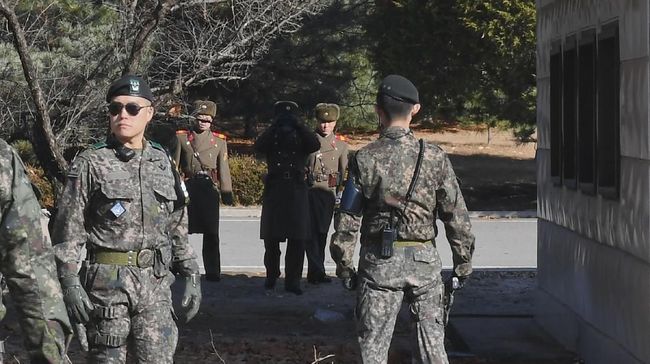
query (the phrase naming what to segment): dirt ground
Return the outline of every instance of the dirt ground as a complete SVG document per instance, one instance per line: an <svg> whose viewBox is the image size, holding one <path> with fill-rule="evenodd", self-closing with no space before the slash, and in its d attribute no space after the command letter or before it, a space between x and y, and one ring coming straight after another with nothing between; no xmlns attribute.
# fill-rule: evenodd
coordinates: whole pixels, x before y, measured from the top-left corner
<svg viewBox="0 0 650 364"><path fill-rule="evenodd" d="M354 294L343 290L337 281L316 286L304 283L305 294L301 296L285 293L282 279L274 290L263 290L263 276L254 274L226 274L220 283L203 282L203 301L200 312L189 324L179 324L179 341L175 356L175 363L282 364L338 363L351 364L361 363L353 320ZM513 364L517 363L536 364L574 364L570 353L549 357L547 353L541 356L495 352L491 354L474 355L455 327L454 320L486 315L493 319L510 315L515 312L520 316L530 316L533 311L536 276L534 272L476 272L467 286L457 293L447 334L446 347L452 364ZM407 306L403 306L397 322L390 351L389 364L411 363L410 350L412 329ZM26 363L27 359L19 343L20 332L11 305L7 317L0 325L0 336L7 339L6 363ZM73 363L85 363L85 355L74 341L69 354ZM176 283L173 287L174 298L180 298L181 286Z"/></svg>

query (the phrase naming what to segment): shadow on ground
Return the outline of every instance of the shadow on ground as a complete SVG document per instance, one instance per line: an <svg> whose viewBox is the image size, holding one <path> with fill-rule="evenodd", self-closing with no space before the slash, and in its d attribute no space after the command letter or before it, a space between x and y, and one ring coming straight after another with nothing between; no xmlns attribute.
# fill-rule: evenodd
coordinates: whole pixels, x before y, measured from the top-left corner
<svg viewBox="0 0 650 364"><path fill-rule="evenodd" d="M360 362L353 320L354 294L343 290L337 281L319 286L304 284L305 295L299 296L284 292L281 279L275 290L269 291L262 289L263 277L253 274L224 275L220 283L203 282L204 300L198 315L187 325L179 324L180 336L175 358L176 363L312 363L320 359L319 363L338 363L355 364ZM536 279L534 271L520 272L478 271L466 287L457 293L446 344L451 363L464 364L476 363L497 364L531 363L548 364L574 364L573 354L567 352L542 332L533 319ZM411 326L407 308L404 306L396 325L389 363L410 363ZM27 361L20 345L20 330L10 306L10 311L0 328L0 335L7 338L7 363ZM70 350L73 363L84 363L85 357L75 342ZM175 283L173 290L176 300L181 296L181 286Z"/></svg>

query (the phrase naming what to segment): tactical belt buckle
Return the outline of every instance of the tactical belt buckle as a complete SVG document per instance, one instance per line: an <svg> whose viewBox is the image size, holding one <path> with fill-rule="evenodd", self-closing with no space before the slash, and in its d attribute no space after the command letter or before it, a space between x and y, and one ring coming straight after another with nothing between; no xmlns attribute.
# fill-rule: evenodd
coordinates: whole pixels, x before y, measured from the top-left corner
<svg viewBox="0 0 650 364"><path fill-rule="evenodd" d="M290 172L288 171L286 171L282 173L282 178L285 179L291 179L292 177Z"/></svg>
<svg viewBox="0 0 650 364"><path fill-rule="evenodd" d="M143 249L138 252L137 257L137 266L141 268L146 268L151 267L153 266L154 258L154 254L153 250L149 249Z"/></svg>

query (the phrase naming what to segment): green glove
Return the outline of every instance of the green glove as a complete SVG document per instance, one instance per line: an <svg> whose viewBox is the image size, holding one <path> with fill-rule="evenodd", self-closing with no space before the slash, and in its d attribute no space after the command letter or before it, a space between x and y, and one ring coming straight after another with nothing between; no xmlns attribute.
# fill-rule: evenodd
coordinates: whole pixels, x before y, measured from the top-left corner
<svg viewBox="0 0 650 364"><path fill-rule="evenodd" d="M189 322L198 312L200 305L202 297L200 283L200 278L199 274L193 274L185 278L186 282L185 289L181 303L182 306L185 310L185 323Z"/></svg>
<svg viewBox="0 0 650 364"><path fill-rule="evenodd" d="M69 276L60 278L63 294L63 299L70 319L79 323L85 323L89 321L89 314L94 309L93 305L81 284L78 276Z"/></svg>

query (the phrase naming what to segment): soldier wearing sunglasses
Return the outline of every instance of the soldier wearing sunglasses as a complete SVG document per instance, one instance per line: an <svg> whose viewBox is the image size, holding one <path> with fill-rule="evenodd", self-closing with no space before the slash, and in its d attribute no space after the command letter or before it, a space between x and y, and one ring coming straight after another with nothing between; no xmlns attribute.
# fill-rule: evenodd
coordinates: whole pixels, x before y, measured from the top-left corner
<svg viewBox="0 0 650 364"><path fill-rule="evenodd" d="M177 274L185 279L185 290L181 305L186 309L185 320L189 321L198 311L201 299L198 265L188 240L184 187L168 155L160 145L144 138L145 129L154 115L153 94L143 79L130 74L114 82L107 93L110 134L105 142L96 144L79 155L71 165L59 204L53 234L58 272L68 313L72 321L85 324L88 333L89 363L122 363L126 361L127 346L133 350L130 355L145 363L172 363L178 336L172 305L170 286ZM88 252L79 270L78 264L81 249L85 245Z"/></svg>

